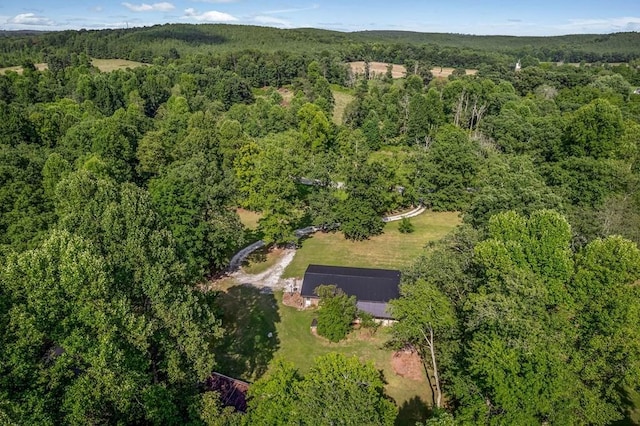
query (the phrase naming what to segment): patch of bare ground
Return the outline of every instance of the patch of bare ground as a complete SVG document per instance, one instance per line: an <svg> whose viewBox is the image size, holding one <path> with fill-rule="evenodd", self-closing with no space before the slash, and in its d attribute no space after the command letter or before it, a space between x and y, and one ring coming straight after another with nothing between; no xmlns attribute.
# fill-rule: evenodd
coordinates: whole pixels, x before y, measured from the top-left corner
<svg viewBox="0 0 640 426"><path fill-rule="evenodd" d="M380 76L384 76L387 69L388 63L378 62L369 62L370 73L372 77ZM438 67L440 66L432 68L431 70L435 78L446 78L454 72L455 68L449 67ZM351 69L354 74L364 74L365 65L364 61L349 62ZM393 64L392 75L393 78L400 78L405 77L406 69L403 65ZM474 69L466 69L466 75L475 75L478 70Z"/></svg>
<svg viewBox="0 0 640 426"><path fill-rule="evenodd" d="M402 350L394 352L391 356L391 365L395 374L408 379L416 381L420 381L424 380L423 366L420 358L416 351L410 350Z"/></svg>
<svg viewBox="0 0 640 426"><path fill-rule="evenodd" d="M456 68L446 67L435 67L433 68L432 69L432 73L435 78L446 78L450 76ZM475 75L478 71L479 70L473 69L465 69L466 75Z"/></svg>
<svg viewBox="0 0 640 426"><path fill-rule="evenodd" d="M378 62L369 62L370 77L379 76L383 76L386 74L388 63ZM354 74L364 74L365 66L365 61L356 61L354 62L350 62L349 64ZM406 72L406 68L403 65L393 64L392 75L393 78L403 78Z"/></svg>
<svg viewBox="0 0 640 426"><path fill-rule="evenodd" d="M284 292L283 297L283 304L287 306L293 307L298 309L302 309L303 307L303 299L300 293L296 292L290 293L292 292Z"/></svg>
<svg viewBox="0 0 640 426"><path fill-rule="evenodd" d="M280 95L281 95L283 99L282 102L282 106L289 106L290 103L293 98L294 94L292 91L286 88L279 88L278 91Z"/></svg>

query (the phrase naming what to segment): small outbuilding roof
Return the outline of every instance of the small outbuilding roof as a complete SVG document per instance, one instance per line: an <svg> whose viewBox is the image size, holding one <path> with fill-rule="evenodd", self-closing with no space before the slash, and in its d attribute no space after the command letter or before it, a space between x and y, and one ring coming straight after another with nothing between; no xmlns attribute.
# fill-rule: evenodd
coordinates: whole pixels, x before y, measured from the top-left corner
<svg viewBox="0 0 640 426"><path fill-rule="evenodd" d="M317 297L314 290L321 285L335 285L348 295L355 296L358 302L370 302L387 303L389 300L399 298L400 271L394 270L314 265L309 265L304 276L301 292L302 297Z"/></svg>

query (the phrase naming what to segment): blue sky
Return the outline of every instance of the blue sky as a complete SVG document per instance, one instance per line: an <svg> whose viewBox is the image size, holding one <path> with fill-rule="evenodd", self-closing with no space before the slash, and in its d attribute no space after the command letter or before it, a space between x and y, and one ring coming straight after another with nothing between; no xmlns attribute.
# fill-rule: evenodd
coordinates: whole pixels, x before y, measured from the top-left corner
<svg viewBox="0 0 640 426"><path fill-rule="evenodd" d="M256 1L248 0L149 0L145 1L85 0L1 0L0 5L0 30L27 29L49 30L60 29L93 29L144 26L162 23L223 23L262 25L284 28L312 27L346 31L377 29L475 34L550 35L585 33L605 33L623 31L640 31L640 0L541 0L535 1L471 0L385 0L354 1L350 0L285 1L275 0Z"/></svg>

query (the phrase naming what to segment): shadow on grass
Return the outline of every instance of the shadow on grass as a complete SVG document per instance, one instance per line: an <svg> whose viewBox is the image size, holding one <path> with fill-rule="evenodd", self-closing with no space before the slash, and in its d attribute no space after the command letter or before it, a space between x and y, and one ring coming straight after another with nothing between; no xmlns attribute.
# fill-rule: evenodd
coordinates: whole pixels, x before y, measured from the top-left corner
<svg viewBox="0 0 640 426"><path fill-rule="evenodd" d="M424 422L431 414L431 409L420 397L416 396L404 402L400 408L395 423L396 426L414 425L418 422Z"/></svg>
<svg viewBox="0 0 640 426"><path fill-rule="evenodd" d="M626 416L621 420L612 423L612 425L621 426L632 425L636 425L640 424L640 393L634 391L630 389L624 389L620 391L622 405Z"/></svg>
<svg viewBox="0 0 640 426"><path fill-rule="evenodd" d="M216 346L216 355L218 363L218 371L229 376L253 382L265 373L274 354L278 350L280 343L277 333L275 324L280 322L277 302L273 293L265 291L247 284L242 284L230 288L226 293L222 292L218 295L216 305L220 313L225 331L225 335Z"/></svg>
<svg viewBox="0 0 640 426"><path fill-rule="evenodd" d="M248 255L243 261L241 267L247 267L253 264L265 262L267 260L267 256L272 247L269 246L264 246Z"/></svg>

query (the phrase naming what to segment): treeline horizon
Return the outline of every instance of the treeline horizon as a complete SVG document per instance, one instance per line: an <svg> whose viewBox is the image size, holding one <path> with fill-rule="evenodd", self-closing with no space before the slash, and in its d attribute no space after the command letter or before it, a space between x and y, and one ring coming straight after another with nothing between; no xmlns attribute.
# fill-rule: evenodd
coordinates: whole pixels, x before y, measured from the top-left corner
<svg viewBox="0 0 640 426"><path fill-rule="evenodd" d="M243 50L255 50L263 52L282 51L311 54L319 53L330 54L344 61L363 60L402 63L409 58L426 61L438 66L465 67L475 68L482 64L509 65L522 58L550 62L603 62L607 63L624 62L640 58L640 51L636 48L640 43L640 32L626 32L603 34L584 34L553 36L470 35L466 34L376 30L347 32L310 28L283 29L246 25L224 24L164 24L152 26L121 29L42 31L0 31L0 67L21 65L23 61L42 62L50 55L82 53L101 59L118 58L150 63L159 58L171 60L198 55Z"/></svg>
<svg viewBox="0 0 640 426"><path fill-rule="evenodd" d="M604 424L637 419L640 400L640 127L640 63L558 67L527 55L516 73L514 57L499 52L433 45L356 42L325 30L287 31L255 27L251 34L233 26L168 25L128 31L72 32L0 39L0 60L20 62L23 71L0 74L0 424L187 424L191 425L316 424L308 419L354 419L357 424L394 424L397 411L389 402L378 370L329 353L302 375L287 363L279 363L263 340L253 340L251 359L237 358L238 365L263 367L250 392L246 416L231 412L216 393L199 385L214 371L225 372L232 354L228 344L239 328L217 291L207 291L209 278L225 268L236 250L257 237L270 244L298 243L294 230L303 226L339 224L345 239L364 240L386 231L380 216L421 202L435 211L460 211L463 224L441 241L432 244L404 271L401 295L393 307L399 320L392 333L396 347L414 346L432 371L438 371L438 402L426 424ZM344 61L358 58L405 64L405 78L353 72ZM92 64L92 57L143 59L153 65L104 72ZM239 219L238 208L262 213L256 229L247 229ZM433 78L432 67L453 62L456 69L448 78ZM47 59L48 69L36 70L37 58ZM468 76L463 68L474 65L479 72ZM300 176L323 184L301 185Z"/></svg>

